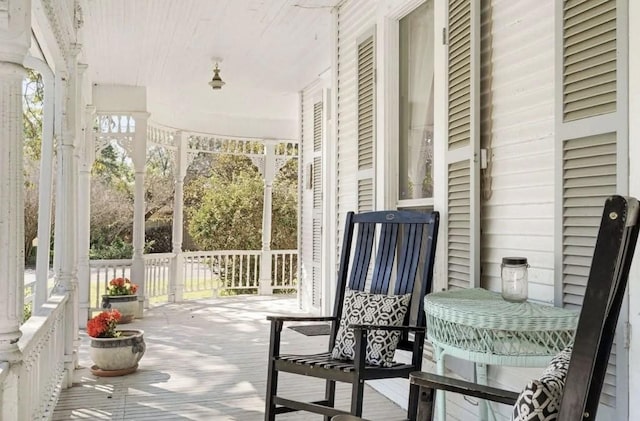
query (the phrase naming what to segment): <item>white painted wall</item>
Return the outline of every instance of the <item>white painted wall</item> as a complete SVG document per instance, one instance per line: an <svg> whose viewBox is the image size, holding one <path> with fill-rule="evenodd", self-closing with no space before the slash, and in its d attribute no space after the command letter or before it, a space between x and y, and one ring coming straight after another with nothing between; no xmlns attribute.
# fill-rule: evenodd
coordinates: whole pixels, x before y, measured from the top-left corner
<svg viewBox="0 0 640 421"><path fill-rule="evenodd" d="M629 1L629 8L628 12L629 22L629 116L635 116L629 118L629 194L637 198L640 197L640 121L637 117L640 113L640 56L636 53L640 47L640 27L635 23L640 22L640 1ZM631 333L629 355L629 420L640 420L640 402L637 398L640 394L640 253L637 249L631 271L628 288L629 292L629 321L631 325Z"/></svg>
<svg viewBox="0 0 640 421"><path fill-rule="evenodd" d="M482 147L489 149L490 166L483 173L481 219L482 235L481 239L482 287L500 292L500 263L503 256L526 256L529 263L529 295L531 299L553 304L554 294L554 109L554 0L523 0L516 2L501 0L484 2L482 31L481 136Z"/></svg>

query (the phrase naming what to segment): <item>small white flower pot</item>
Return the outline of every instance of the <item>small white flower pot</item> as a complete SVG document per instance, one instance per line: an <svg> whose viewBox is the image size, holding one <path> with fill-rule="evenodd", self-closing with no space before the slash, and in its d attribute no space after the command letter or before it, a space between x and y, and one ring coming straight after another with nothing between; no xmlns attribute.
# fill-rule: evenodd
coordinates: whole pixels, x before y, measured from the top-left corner
<svg viewBox="0 0 640 421"><path fill-rule="evenodd" d="M121 318L118 324L126 324L132 321L137 313L138 309L138 295L122 295L118 296L106 295L102 295L102 308L107 309L117 309L121 314Z"/></svg>
<svg viewBox="0 0 640 421"><path fill-rule="evenodd" d="M91 338L90 356L95 365L92 368L92 372L98 376L116 376L131 373L137 369L138 363L144 354L146 347L143 336L144 330L121 330L121 336L114 338Z"/></svg>

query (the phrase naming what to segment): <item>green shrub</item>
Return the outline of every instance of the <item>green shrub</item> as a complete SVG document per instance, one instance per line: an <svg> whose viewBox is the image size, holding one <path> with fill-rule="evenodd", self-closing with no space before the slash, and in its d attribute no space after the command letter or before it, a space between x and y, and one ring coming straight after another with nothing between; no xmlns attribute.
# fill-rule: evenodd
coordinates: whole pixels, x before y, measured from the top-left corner
<svg viewBox="0 0 640 421"><path fill-rule="evenodd" d="M133 255L133 245L129 243L125 243L121 238L116 238L111 244L102 244L100 241L92 245L89 253L90 259L95 260L118 259L131 259Z"/></svg>

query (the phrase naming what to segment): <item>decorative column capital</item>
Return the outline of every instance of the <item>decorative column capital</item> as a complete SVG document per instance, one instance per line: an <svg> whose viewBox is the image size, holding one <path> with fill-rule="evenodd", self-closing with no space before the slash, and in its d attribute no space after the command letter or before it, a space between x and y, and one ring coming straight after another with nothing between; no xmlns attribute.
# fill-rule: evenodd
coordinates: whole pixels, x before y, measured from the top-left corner
<svg viewBox="0 0 640 421"><path fill-rule="evenodd" d="M29 49L31 40L31 1L17 0L0 0L0 62L11 62L21 65Z"/></svg>
<svg viewBox="0 0 640 421"><path fill-rule="evenodd" d="M148 120L150 116L150 113L146 111L133 111L135 112L130 112L130 115L134 118L136 122L136 127L139 120Z"/></svg>
<svg viewBox="0 0 640 421"><path fill-rule="evenodd" d="M16 63L10 62L6 62L0 61L0 74L3 79L13 79L21 81L24 79L25 72L25 68L21 65Z"/></svg>
<svg viewBox="0 0 640 421"><path fill-rule="evenodd" d="M80 43L70 43L68 52L70 58L74 59L81 53L83 45Z"/></svg>

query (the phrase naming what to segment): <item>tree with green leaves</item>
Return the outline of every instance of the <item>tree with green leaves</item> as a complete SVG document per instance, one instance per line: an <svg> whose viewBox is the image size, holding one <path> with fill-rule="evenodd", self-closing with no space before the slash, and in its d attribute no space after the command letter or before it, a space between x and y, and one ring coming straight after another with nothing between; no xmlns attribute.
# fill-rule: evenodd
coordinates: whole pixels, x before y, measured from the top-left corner
<svg viewBox="0 0 640 421"><path fill-rule="evenodd" d="M186 214L189 222L188 231L201 250L259 250L262 246L262 227L264 184L260 174L248 157L233 155L217 155L214 160L211 168L212 174L207 180L197 178L190 180L185 189ZM272 222L272 249L295 249L297 245L297 160L292 160L282 169L274 182L273 191Z"/></svg>

